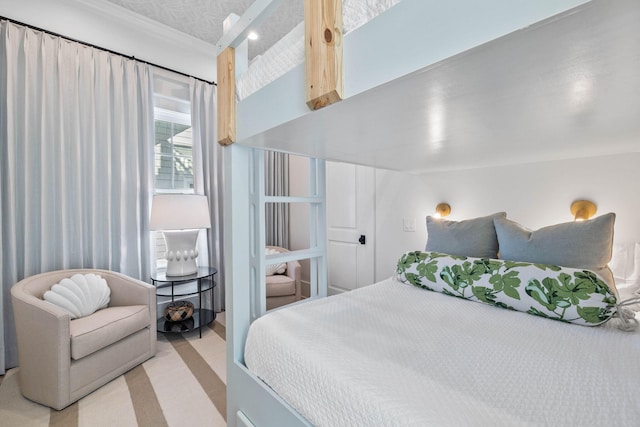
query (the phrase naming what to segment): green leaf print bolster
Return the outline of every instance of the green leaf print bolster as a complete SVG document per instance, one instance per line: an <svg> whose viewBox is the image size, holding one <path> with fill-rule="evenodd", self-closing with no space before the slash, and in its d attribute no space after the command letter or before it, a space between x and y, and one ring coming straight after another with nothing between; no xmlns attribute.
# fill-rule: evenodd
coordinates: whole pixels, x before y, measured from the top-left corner
<svg viewBox="0 0 640 427"><path fill-rule="evenodd" d="M601 324L610 319L615 313L616 297L606 283L593 271L550 265L448 255L436 252L413 251L405 253L397 263L396 277L400 282L424 289L483 303L561 321L590 326Z"/></svg>

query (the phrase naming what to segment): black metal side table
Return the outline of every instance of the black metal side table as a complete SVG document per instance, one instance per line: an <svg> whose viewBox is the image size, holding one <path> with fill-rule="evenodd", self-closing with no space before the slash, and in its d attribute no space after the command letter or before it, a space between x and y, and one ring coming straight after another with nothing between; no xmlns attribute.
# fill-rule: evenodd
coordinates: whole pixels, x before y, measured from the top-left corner
<svg viewBox="0 0 640 427"><path fill-rule="evenodd" d="M198 295L198 308L194 310L192 318L177 322L171 322L166 320L164 316L160 316L157 321L157 330L163 332L174 332L179 333L186 332L198 329L200 338L202 335L202 327L214 321L216 316L214 309L214 294L213 290L216 284L213 276L217 273L217 269L213 267L199 267L196 273L184 276L166 276L166 270L160 270L151 276L152 283L156 288L156 296L166 297L170 297L172 302L178 297L182 297ZM208 291L211 293L211 309L202 308L202 294Z"/></svg>

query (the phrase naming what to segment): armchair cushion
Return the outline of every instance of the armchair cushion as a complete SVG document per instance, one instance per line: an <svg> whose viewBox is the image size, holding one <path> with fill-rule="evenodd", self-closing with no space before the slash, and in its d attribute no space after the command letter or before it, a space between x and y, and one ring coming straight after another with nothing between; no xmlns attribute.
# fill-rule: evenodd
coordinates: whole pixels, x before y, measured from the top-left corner
<svg viewBox="0 0 640 427"><path fill-rule="evenodd" d="M109 307L98 311L89 316L70 321L71 349L71 356L73 360L78 360L92 353L108 346L131 334L148 326L151 320L148 305L133 305L131 306Z"/></svg>
<svg viewBox="0 0 640 427"><path fill-rule="evenodd" d="M266 306L268 310L301 300L301 264L297 261L290 261L285 263L286 269L283 274L266 275ZM266 249L268 254L272 251L279 253L289 252L288 249L275 246L267 246Z"/></svg>
<svg viewBox="0 0 640 427"><path fill-rule="evenodd" d="M296 281L295 279L285 275L275 275L266 277L266 297L296 295Z"/></svg>

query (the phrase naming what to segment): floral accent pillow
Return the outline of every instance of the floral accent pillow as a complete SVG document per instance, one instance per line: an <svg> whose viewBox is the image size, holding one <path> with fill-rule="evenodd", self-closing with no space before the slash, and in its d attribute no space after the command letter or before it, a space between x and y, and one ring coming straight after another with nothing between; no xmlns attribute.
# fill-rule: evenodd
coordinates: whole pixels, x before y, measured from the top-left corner
<svg viewBox="0 0 640 427"><path fill-rule="evenodd" d="M607 284L595 273L588 270L533 263L483 258L476 258L443 254L442 253L414 251L405 253L399 260L397 265L396 278L403 283L461 298L528 313L552 319L588 326L602 324L611 318L616 312L616 297Z"/></svg>

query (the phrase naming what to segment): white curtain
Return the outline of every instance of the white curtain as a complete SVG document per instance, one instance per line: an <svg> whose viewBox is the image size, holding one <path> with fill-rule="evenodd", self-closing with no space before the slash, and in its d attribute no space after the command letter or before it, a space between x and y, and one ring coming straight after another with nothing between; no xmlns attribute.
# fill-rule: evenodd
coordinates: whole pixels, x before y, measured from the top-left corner
<svg viewBox="0 0 640 427"><path fill-rule="evenodd" d="M288 154L270 151L265 151L265 194L269 196L289 196L289 163ZM267 245L277 246L289 249L289 205L285 203L267 203L265 209L265 239Z"/></svg>
<svg viewBox="0 0 640 427"><path fill-rule="evenodd" d="M207 194L210 206L211 228L206 231L207 239L208 265L218 268L216 279L217 286L214 290L214 310L219 311L225 308L225 297L223 259L223 200L224 176L223 147L216 142L216 119L215 106L216 93L214 85L190 78L192 134L194 163L194 185L196 194Z"/></svg>
<svg viewBox="0 0 640 427"><path fill-rule="evenodd" d="M148 227L153 160L153 128L152 81L148 66L71 41L2 21L0 25L0 182L1 189L0 266L1 273L0 314L0 370L18 364L10 296L10 287L23 278L45 271L74 268L99 268L117 271L147 281L150 273L151 247Z"/></svg>

